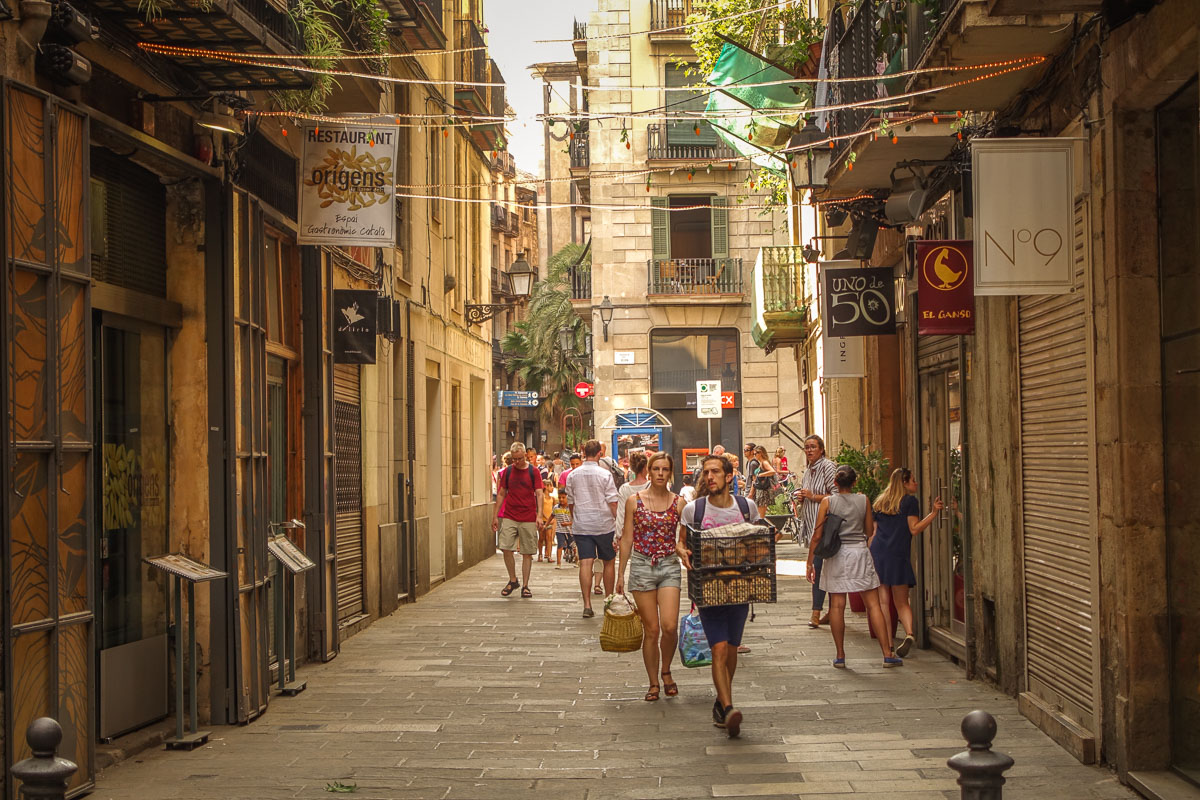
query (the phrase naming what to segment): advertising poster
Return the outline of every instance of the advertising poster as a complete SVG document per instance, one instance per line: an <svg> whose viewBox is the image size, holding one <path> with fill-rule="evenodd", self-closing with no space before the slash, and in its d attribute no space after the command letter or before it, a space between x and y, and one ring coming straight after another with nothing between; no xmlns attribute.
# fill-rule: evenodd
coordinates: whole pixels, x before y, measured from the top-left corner
<svg viewBox="0 0 1200 800"><path fill-rule="evenodd" d="M375 290L358 290L334 289L334 362L345 364L374 364L376 360L377 314L377 296Z"/></svg>
<svg viewBox="0 0 1200 800"><path fill-rule="evenodd" d="M895 280L892 267L837 267L824 263L821 270L823 281L825 305L825 322L829 337L855 337L894 334L896 329L895 304Z"/></svg>
<svg viewBox="0 0 1200 800"><path fill-rule="evenodd" d="M394 167L396 159L397 133L396 129L375 129L368 126L323 123L304 129L299 181L299 221L298 244L354 246L391 246L395 239L395 192Z"/></svg>
<svg viewBox="0 0 1200 800"><path fill-rule="evenodd" d="M918 335L972 335L975 329L973 263L973 242L966 240L936 240L916 242L916 272L918 283Z"/></svg>

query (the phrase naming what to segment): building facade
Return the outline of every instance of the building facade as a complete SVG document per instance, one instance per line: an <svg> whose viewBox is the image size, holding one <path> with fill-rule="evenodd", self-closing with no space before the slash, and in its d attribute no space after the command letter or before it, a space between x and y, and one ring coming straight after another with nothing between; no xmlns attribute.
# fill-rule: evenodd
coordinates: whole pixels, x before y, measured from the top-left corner
<svg viewBox="0 0 1200 800"><path fill-rule="evenodd" d="M194 701L205 723L249 722L267 711L283 657L276 647L279 566L267 552L268 537L282 530L317 566L302 576L294 619L300 661L332 659L347 636L490 554L490 331L465 323L465 305L491 296L486 206L400 198L395 246L369 248L298 245L298 156L306 115L256 115L302 98L314 79L289 70L233 66L191 51L183 58L134 51L138 42L285 55L305 52L298 24L272 6L238 4L149 16L135 3L79 3L47 21L50 3L30 2L2 29L5 270L2 343L6 358L4 437L4 614L3 729L5 766L28 755L24 727L47 714L64 726L62 753L80 765L71 790L86 791L106 750L97 744L153 723L177 709L167 653L187 626L170 608L168 578L142 560L177 553L227 574L195 591L200 682ZM396 32L385 48L422 54L378 67L424 85L344 78L324 102L329 112L394 116L400 141L396 183L433 185L435 197L447 182L485 184L499 127L415 125L414 110L439 120L453 102L489 115L504 91L453 83L490 83L490 63L443 52L483 38L480 5L398 1L386 7ZM381 313L373 364L341 363L332 346L342 312L334 300L343 288L370 291ZM350 24L341 43L347 50L379 49Z"/></svg>
<svg viewBox="0 0 1200 800"><path fill-rule="evenodd" d="M694 82L678 64L681 52L689 52L690 41L647 4L602 0L586 25L586 50L576 41L582 81L605 89L585 91L587 101L579 105L593 114L626 119L622 124L579 125L566 137L575 144L586 141L588 157L570 162L582 195L590 198L591 270L578 293L577 310L592 321L596 435L620 456L632 448L665 449L672 453L681 471L692 471L696 455L720 444L739 454L745 441L763 444L771 450L781 441L772 424L795 409L795 372L778 354L766 355L751 340L750 280L758 248L787 243L784 215L762 215L747 169L705 124L666 120L652 111L667 104L702 103L686 86ZM697 381L719 381L725 398L719 420L697 416ZM650 36L612 39L600 37L662 28ZM662 94L632 90L632 86L666 86ZM602 321L605 300L612 305L611 322Z"/></svg>

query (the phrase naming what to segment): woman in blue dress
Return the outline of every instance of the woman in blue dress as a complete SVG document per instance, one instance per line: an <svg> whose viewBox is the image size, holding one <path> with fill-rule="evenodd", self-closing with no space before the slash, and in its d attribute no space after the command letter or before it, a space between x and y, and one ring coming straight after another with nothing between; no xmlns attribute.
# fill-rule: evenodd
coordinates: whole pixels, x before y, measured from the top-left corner
<svg viewBox="0 0 1200 800"><path fill-rule="evenodd" d="M910 601L910 589L916 582L910 555L912 538L926 529L945 506L940 496L933 500L934 511L921 519L920 504L915 495L919 486L910 469L900 468L893 471L887 487L874 501L875 534L869 546L880 582L878 596L885 621L890 619L890 606L894 603L899 620L905 629L905 638L895 651L902 658L907 656L913 645L913 617Z"/></svg>

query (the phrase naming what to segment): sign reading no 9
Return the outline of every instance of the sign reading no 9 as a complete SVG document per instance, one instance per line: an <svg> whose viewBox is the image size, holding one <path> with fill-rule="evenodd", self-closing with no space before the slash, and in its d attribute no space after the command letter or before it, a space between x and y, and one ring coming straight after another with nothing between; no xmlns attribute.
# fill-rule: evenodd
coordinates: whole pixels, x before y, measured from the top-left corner
<svg viewBox="0 0 1200 800"><path fill-rule="evenodd" d="M823 271L828 335L832 337L846 337L895 334L894 279L891 267L838 267L826 266Z"/></svg>

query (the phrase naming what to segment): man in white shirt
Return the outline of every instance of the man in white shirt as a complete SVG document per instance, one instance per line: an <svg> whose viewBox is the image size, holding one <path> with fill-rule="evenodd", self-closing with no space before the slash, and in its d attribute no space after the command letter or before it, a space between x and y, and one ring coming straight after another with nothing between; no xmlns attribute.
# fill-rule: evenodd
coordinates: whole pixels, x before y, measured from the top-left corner
<svg viewBox="0 0 1200 800"><path fill-rule="evenodd" d="M743 716L732 704L732 684L737 665L738 652L749 611L749 603L701 608L699 613L705 634L712 651L712 675L717 694L712 714L715 726L725 728L730 738L738 737ZM745 497L730 495L730 486L733 469L731 462L722 456L708 455L702 460L700 478L707 491L707 495L687 504L682 514L680 541L686 568L691 569L690 555L686 549L686 530L689 525L702 530L744 522L752 522L760 518L756 506Z"/></svg>
<svg viewBox="0 0 1200 800"><path fill-rule="evenodd" d="M580 467L571 470L567 478L567 491L572 520L572 532L579 554L579 579L584 603L583 618L595 617L591 604L591 579L594 560L598 557L603 563L604 594L611 595L615 580L613 537L615 530L618 492L611 472L598 463L601 452L600 441L590 440L585 443L583 450L584 461Z"/></svg>

